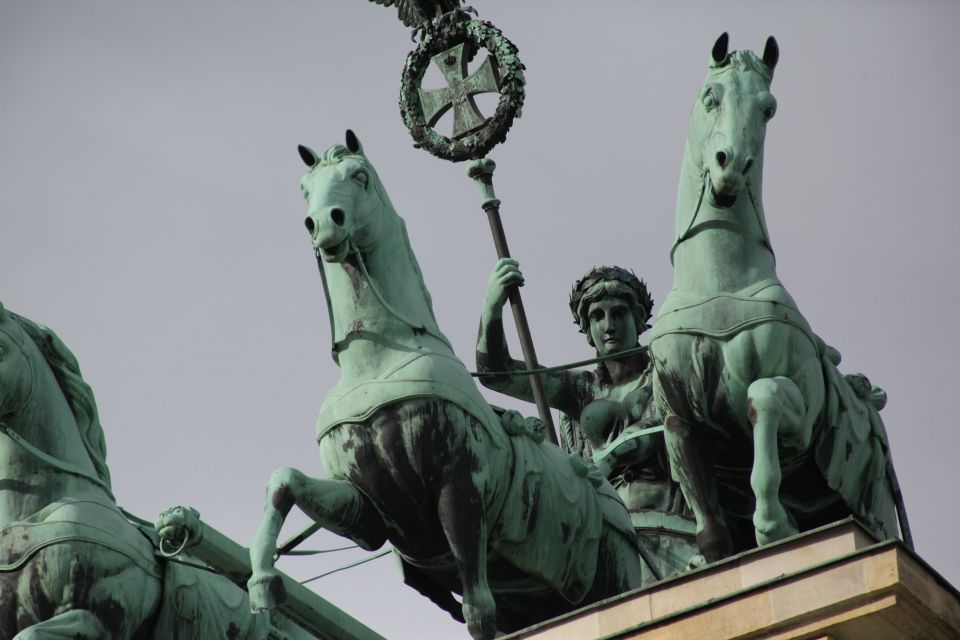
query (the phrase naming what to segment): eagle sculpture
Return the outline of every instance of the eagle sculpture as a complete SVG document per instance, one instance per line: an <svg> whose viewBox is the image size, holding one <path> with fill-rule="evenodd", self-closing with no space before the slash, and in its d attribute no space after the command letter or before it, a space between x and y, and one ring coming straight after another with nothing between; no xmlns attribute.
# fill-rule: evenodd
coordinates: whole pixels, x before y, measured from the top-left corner
<svg viewBox="0 0 960 640"><path fill-rule="evenodd" d="M461 7L461 0L369 0L378 4L386 6L396 6L400 20L408 27L415 28L421 27L435 18Z"/></svg>

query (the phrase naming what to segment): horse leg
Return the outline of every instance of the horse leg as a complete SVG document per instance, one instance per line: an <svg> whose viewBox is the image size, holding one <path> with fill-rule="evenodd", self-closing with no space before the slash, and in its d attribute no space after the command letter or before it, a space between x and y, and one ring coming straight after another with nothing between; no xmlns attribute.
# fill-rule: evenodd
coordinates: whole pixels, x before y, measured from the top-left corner
<svg viewBox="0 0 960 640"><path fill-rule="evenodd" d="M619 530L604 522L602 527L597 556L597 569L591 590L580 604L582 606L644 586L646 571L644 565L648 560L638 553L635 539L627 539Z"/></svg>
<svg viewBox="0 0 960 640"><path fill-rule="evenodd" d="M386 528L379 515L366 498L352 485L345 481L311 478L292 468L281 468L273 473L268 483L266 508L250 550L252 576L248 582L251 609L256 612L274 608L287 598L280 574L274 568L277 542L284 520L294 504L322 527L352 540L366 550L374 550L383 545L387 538Z"/></svg>
<svg viewBox="0 0 960 640"><path fill-rule="evenodd" d="M455 469L455 476L441 488L439 493L438 512L442 527L459 570L463 588L462 609L469 632L474 640L492 640L496 634L496 605L487 580L487 530L480 493L466 464Z"/></svg>
<svg viewBox="0 0 960 640"><path fill-rule="evenodd" d="M64 612L32 626L15 635L12 640L110 640L111 636L107 631L100 619L90 611L77 609Z"/></svg>
<svg viewBox="0 0 960 640"><path fill-rule="evenodd" d="M757 543L763 545L797 534L797 527L780 502L779 495L781 472L779 453L779 444L788 439L793 446L808 448L812 434L811 428L804 425L805 402L801 391L793 381L785 377L777 377L756 380L748 387L748 417L753 427L754 459L750 482L757 501L753 518Z"/></svg>
<svg viewBox="0 0 960 640"><path fill-rule="evenodd" d="M695 555L690 564L695 568L704 562L713 562L729 556L733 551L732 539L722 514L715 479L711 465L704 456L702 439L694 427L673 416L668 416L665 422L664 436L672 472L679 483L684 496L695 516L697 524L696 538L701 559Z"/></svg>

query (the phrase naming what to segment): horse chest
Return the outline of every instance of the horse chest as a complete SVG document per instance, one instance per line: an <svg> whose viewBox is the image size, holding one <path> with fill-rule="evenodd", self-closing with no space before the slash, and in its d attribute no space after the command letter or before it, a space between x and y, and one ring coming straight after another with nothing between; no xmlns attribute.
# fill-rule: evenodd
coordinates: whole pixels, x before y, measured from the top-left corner
<svg viewBox="0 0 960 640"><path fill-rule="evenodd" d="M348 481L363 493L383 516L386 522L403 522L407 528L422 528L424 520L432 520L434 515L432 484L434 480L431 464L438 457L442 458L433 435L403 415L404 402L386 408L369 421L362 423L345 423L331 430L320 442L324 466L329 476Z"/></svg>

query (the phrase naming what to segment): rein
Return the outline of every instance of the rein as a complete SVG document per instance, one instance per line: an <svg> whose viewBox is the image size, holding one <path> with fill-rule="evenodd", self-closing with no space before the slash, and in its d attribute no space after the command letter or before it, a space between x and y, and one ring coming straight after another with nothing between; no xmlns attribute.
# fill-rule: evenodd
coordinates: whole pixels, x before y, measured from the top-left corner
<svg viewBox="0 0 960 640"><path fill-rule="evenodd" d="M315 254L320 274L326 305L331 333L331 356L335 363L339 366L339 350L335 338L335 334L334 317L332 307L332 302L330 296L325 272L319 248L315 248Z"/></svg>
<svg viewBox="0 0 960 640"><path fill-rule="evenodd" d="M623 358L634 355L647 352L648 346L638 346L615 353L551 367L532 369L518 369L506 371L469 372L471 376L476 378L502 376L528 376L534 374L539 374L563 371L597 363Z"/></svg>
<svg viewBox="0 0 960 640"><path fill-rule="evenodd" d="M383 308L397 320L411 328L415 334L426 334L436 339L453 351L452 345L442 334L432 331L423 324L417 324L411 321L394 308L383 296L368 272L361 252L351 239L349 253L355 255L362 274L366 282ZM340 348L336 340L333 309L327 279L319 249L314 249L321 277L331 331L331 354L335 362L339 365L339 355Z"/></svg>
<svg viewBox="0 0 960 640"><path fill-rule="evenodd" d="M767 249L769 250L775 261L776 261L775 253L770 243L768 234L765 223L758 207L756 201L752 188L752 183L748 180L746 184L748 195L754 210L758 226L762 234L762 242Z"/></svg>
<svg viewBox="0 0 960 640"><path fill-rule="evenodd" d="M93 483L105 491L111 500L115 500L111 488L101 479L69 463L63 461L37 448L31 444L5 423L0 422L0 431L27 452L47 465L65 473L85 479Z"/></svg>
<svg viewBox="0 0 960 640"><path fill-rule="evenodd" d="M387 302L380 292L378 288L368 272L360 250L351 239L350 244L351 252L356 256L361 272L375 296L385 309L399 321L411 327L415 333L422 333L433 337L443 343L453 352L453 347L443 335L432 331L424 325L417 325L402 315Z"/></svg>
<svg viewBox="0 0 960 640"><path fill-rule="evenodd" d="M505 376L528 376L532 374L548 373L568 370L588 365L626 357L647 352L649 347L639 346L616 353L545 368L482 372L470 371L470 375L475 378ZM360 252L355 246L351 244L351 252L357 256L361 272L374 294L388 312L401 322L409 326L416 332L425 333L439 340L453 351L453 347L446 338L441 335L431 331L422 325L416 325L404 317L385 300L369 275ZM335 338L333 309L325 272L319 249L315 249L315 253L322 282L331 330L331 354L335 362L339 363L338 354L340 350Z"/></svg>
<svg viewBox="0 0 960 640"><path fill-rule="evenodd" d="M699 213L709 180L709 172L703 171L703 180L697 203L692 217L685 231L677 237L670 251L669 256L671 267L674 262L674 254L679 245L690 237L692 229Z"/></svg>
<svg viewBox="0 0 960 640"><path fill-rule="evenodd" d="M669 256L671 265L673 265L674 259L674 254L679 245L688 239L694 234L691 233L702 205L703 200L709 180L709 171L703 171L703 181L694 212L688 225L684 232L677 237L670 251ZM746 183L746 188L755 216L758 226L762 235L761 240L762 244L768 249L775 261L776 257L772 248L767 230L755 198L752 188L752 183L748 180Z"/></svg>

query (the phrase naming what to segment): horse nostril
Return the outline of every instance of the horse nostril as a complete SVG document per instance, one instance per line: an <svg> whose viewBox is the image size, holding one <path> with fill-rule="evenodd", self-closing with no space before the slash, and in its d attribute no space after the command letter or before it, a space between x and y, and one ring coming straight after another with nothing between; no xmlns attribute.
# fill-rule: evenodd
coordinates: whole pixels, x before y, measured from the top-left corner
<svg viewBox="0 0 960 640"><path fill-rule="evenodd" d="M345 218L344 212L338 208L333 208L330 213L331 218L334 223L339 226L343 226Z"/></svg>
<svg viewBox="0 0 960 640"><path fill-rule="evenodd" d="M720 167L724 168L727 162L727 155L723 150L716 152L716 159Z"/></svg>
<svg viewBox="0 0 960 640"><path fill-rule="evenodd" d="M316 227L312 217L308 216L304 221L306 228L311 235L314 233Z"/></svg>

